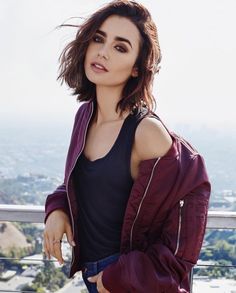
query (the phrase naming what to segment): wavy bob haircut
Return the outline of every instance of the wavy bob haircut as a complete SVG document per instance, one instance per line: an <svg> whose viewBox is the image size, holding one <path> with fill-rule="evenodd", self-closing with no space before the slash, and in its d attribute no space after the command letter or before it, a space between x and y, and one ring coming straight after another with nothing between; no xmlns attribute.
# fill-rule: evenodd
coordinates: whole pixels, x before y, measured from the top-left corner
<svg viewBox="0 0 236 293"><path fill-rule="evenodd" d="M61 85L64 81L73 91L72 95L77 95L77 100L81 102L96 99L96 85L87 79L84 68L84 62L87 49L90 42L93 38L97 30L108 17L112 15L116 15L128 18L138 28L141 38L140 50L135 65L138 69L138 76L129 78L121 93L121 98L117 104L116 111L120 108L121 112L128 109L132 111L135 108L144 106L151 110L156 109L156 102L152 93L154 74L159 72L160 68L159 64L161 60L161 52L158 39L157 28L148 10L141 4L134 1L124 0L116 0L104 5L98 10L83 21L81 25L62 24L58 27L67 26L71 26L79 28L76 34L76 38L65 47L59 57L59 75L56 80L61 80Z"/></svg>

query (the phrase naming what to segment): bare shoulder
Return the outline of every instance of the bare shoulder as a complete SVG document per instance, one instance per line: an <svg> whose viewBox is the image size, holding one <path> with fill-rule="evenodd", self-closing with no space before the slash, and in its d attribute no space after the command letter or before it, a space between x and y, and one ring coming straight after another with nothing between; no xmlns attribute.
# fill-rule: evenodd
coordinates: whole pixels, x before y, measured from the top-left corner
<svg viewBox="0 0 236 293"><path fill-rule="evenodd" d="M159 120L153 117L146 117L142 119L137 127L135 134L135 150L136 154L140 160L142 160L164 156L170 148L172 144L172 139L168 132L163 125Z"/></svg>

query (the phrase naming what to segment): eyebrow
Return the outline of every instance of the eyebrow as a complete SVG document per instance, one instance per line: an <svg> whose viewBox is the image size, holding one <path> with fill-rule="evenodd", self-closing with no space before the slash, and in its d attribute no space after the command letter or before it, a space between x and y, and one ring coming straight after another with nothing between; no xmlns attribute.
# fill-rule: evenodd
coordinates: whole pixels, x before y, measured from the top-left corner
<svg viewBox="0 0 236 293"><path fill-rule="evenodd" d="M117 41L122 41L128 43L132 49L132 47L131 43L128 39L118 36L116 36L115 39ZM98 29L97 31L96 29L96 33L98 33L104 36L105 37L107 37L107 34L103 31Z"/></svg>

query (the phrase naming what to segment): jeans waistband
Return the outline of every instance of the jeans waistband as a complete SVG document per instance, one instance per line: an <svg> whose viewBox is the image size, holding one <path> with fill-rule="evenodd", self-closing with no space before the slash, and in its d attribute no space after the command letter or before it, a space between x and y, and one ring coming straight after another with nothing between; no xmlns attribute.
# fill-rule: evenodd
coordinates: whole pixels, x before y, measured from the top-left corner
<svg viewBox="0 0 236 293"><path fill-rule="evenodd" d="M95 270L99 269L99 267L113 262L119 258L120 254L121 253L116 253L114 254L113 254L97 261L91 262L85 262L83 266L87 268L89 270Z"/></svg>

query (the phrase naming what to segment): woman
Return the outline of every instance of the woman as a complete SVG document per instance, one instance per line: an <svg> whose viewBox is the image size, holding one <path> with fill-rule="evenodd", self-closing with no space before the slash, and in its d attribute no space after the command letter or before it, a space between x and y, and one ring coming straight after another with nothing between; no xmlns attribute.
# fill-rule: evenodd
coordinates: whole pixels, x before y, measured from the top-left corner
<svg viewBox="0 0 236 293"><path fill-rule="evenodd" d="M61 242L64 232L73 249L70 277L77 271L82 271L82 275L89 292L154 292L158 293L189 292L189 274L198 258L204 235L210 191L210 186L203 159L193 147L183 139L168 130L154 112L155 100L152 94L152 89L154 74L158 72L161 56L156 27L147 9L135 1L119 0L105 5L88 18L79 29L75 39L65 48L61 57L61 71L59 77L72 88L79 101L83 102L76 115L66 162L64 183L47 197L44 238L44 250L48 257L53 256L62 264Z"/></svg>

